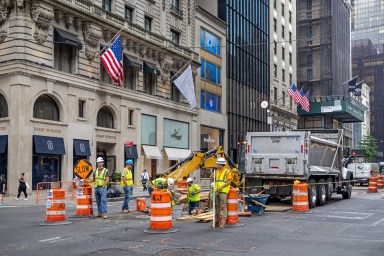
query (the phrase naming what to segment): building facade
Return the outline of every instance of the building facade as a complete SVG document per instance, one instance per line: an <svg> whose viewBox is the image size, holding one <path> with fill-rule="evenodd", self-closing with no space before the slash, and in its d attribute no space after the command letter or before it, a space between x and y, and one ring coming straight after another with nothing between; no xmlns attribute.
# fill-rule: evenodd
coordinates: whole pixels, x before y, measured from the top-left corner
<svg viewBox="0 0 384 256"><path fill-rule="evenodd" d="M28 181L35 188L39 182L68 181L73 180L73 169L77 160L86 159L95 166L96 157L103 156L109 172L122 170L126 159L134 159L134 180L139 183L141 171L146 169L152 177L199 147L199 111L190 107L170 82L171 77L191 60L194 77L198 74L197 69L200 64L198 54L191 50L195 42L195 12L193 0L164 2L151 0L81 1L74 0L62 1L25 1L7 1L0 7L3 14L0 24L0 106L0 158L1 174L6 175L9 193L17 192L18 177L21 172L26 172ZM120 87L112 83L99 59L99 54L119 30L122 42L124 71L124 86Z"/></svg>
<svg viewBox="0 0 384 256"><path fill-rule="evenodd" d="M197 77L201 80L196 84L200 86L197 91L200 91L200 111L199 115L200 129L200 150L207 151L222 146L226 152L228 151L227 122L226 104L227 100L226 56L225 46L226 38L226 30L227 26L225 22L218 18L218 8L217 1L201 1L197 0L195 26L196 36L195 45L198 46L197 51L200 56L200 73ZM207 170L201 170L200 177L209 183L203 185L209 185L210 179L210 172ZM198 175L200 172L196 172L191 175Z"/></svg>
<svg viewBox="0 0 384 256"><path fill-rule="evenodd" d="M296 1L286 0L270 0L269 14L271 19L269 24L270 36L270 49L270 79L271 83L270 90L270 119L271 131L284 131L296 129L298 118L296 105L288 94L288 91L292 84L297 82L296 77L296 60L297 56L296 51Z"/></svg>
<svg viewBox="0 0 384 256"><path fill-rule="evenodd" d="M269 128L267 122L267 110L260 107L261 101L269 101L270 82L269 76L270 72L269 37L269 1L265 0L251 1L218 0L218 17L227 23L227 39L226 43L227 59L227 95L228 141L228 153L233 160L237 163L238 151L238 143L244 141L247 132L254 131L267 131Z"/></svg>
<svg viewBox="0 0 384 256"><path fill-rule="evenodd" d="M359 148L361 140L367 135L370 133L370 121L371 117L370 106L369 97L370 99L370 89L366 83L363 83L362 86L361 96L357 98L367 109L364 114L364 121L360 123L353 123L353 148L355 149Z"/></svg>

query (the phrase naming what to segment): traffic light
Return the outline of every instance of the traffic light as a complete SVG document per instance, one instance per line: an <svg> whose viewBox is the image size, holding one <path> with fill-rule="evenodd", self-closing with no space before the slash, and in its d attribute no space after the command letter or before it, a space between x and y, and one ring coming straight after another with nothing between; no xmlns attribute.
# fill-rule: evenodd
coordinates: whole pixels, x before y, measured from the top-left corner
<svg viewBox="0 0 384 256"><path fill-rule="evenodd" d="M355 160L356 156L356 152L354 151L352 151L351 158L349 159L354 160Z"/></svg>

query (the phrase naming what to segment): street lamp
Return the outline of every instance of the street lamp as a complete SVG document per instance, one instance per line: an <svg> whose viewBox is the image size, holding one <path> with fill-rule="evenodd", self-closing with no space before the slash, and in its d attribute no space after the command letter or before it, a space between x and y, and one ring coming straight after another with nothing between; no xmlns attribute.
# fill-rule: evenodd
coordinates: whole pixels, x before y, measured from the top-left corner
<svg viewBox="0 0 384 256"><path fill-rule="evenodd" d="M268 108L269 104L268 101L263 101L261 102L261 106L263 109L267 108L267 124L271 125L270 126L270 130L272 133L273 129L273 116L272 116L270 108ZM279 101L285 97L286 96L283 96L279 98L274 105L276 108L278 105Z"/></svg>

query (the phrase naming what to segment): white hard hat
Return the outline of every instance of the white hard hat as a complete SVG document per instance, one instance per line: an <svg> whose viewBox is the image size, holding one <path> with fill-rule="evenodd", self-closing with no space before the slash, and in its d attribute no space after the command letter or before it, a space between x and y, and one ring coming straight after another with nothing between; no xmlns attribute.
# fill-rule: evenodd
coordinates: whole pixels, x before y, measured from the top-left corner
<svg viewBox="0 0 384 256"><path fill-rule="evenodd" d="M96 161L97 163L104 162L104 159L102 157L98 157Z"/></svg>
<svg viewBox="0 0 384 256"><path fill-rule="evenodd" d="M216 162L216 164L225 165L226 164L226 160L223 158L218 158Z"/></svg>
<svg viewBox="0 0 384 256"><path fill-rule="evenodd" d="M172 178L168 178L167 181L168 185L172 186L173 184L174 186L174 179Z"/></svg>
<svg viewBox="0 0 384 256"><path fill-rule="evenodd" d="M193 182L193 179L191 178L187 178L187 184L189 182Z"/></svg>

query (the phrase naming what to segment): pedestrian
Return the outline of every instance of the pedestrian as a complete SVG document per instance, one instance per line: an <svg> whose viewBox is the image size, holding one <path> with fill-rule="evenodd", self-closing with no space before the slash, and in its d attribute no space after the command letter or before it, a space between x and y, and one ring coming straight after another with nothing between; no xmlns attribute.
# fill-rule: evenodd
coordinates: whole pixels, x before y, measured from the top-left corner
<svg viewBox="0 0 384 256"><path fill-rule="evenodd" d="M187 182L188 187L187 192L187 197L189 208L189 214L192 215L192 211L199 208L200 196L200 188L197 184L193 184L193 179L188 177Z"/></svg>
<svg viewBox="0 0 384 256"><path fill-rule="evenodd" d="M145 169L142 174L141 176L141 180L143 187L143 191L146 191L147 189L147 183L149 179L148 174L146 171L146 169Z"/></svg>
<svg viewBox="0 0 384 256"><path fill-rule="evenodd" d="M108 169L104 167L104 160L102 157L98 157L96 161L97 165L97 169L95 170L93 174L93 178L95 189L95 196L97 204L98 209L98 213L95 218L99 218L102 217L103 219L107 219L107 187L109 180L109 173Z"/></svg>
<svg viewBox="0 0 384 256"><path fill-rule="evenodd" d="M5 194L5 190L6 182L4 177L2 176L4 175L0 175L0 197L1 205L4 205L3 196Z"/></svg>
<svg viewBox="0 0 384 256"><path fill-rule="evenodd" d="M126 164L125 168L121 171L121 184L123 188L125 194L124 201L122 208L122 213L127 213L131 212L129 209L129 202L132 192L133 185L132 172L133 161L131 159L127 159L129 160L126 160Z"/></svg>
<svg viewBox="0 0 384 256"><path fill-rule="evenodd" d="M219 226L221 228L225 228L226 224L227 214L227 197L229 192L232 179L231 171L225 168L226 162L225 158L218 158L216 162L217 172L216 170L214 191L215 199L215 226ZM222 211L222 215L221 224L219 222L220 208Z"/></svg>
<svg viewBox="0 0 384 256"><path fill-rule="evenodd" d="M25 197L24 200L28 200L27 195L27 191L26 193L27 187L27 182L25 177L25 173L21 173L20 176L19 181L18 179L19 183L18 192L16 199L15 197L15 200L19 200L19 198L21 194L21 192L23 192Z"/></svg>

